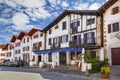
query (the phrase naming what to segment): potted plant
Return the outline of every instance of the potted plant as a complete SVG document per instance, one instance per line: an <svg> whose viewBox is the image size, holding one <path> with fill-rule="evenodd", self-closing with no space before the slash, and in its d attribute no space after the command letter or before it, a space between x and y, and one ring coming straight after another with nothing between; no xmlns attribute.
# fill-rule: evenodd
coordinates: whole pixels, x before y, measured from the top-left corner
<svg viewBox="0 0 120 80"><path fill-rule="evenodd" d="M108 66L105 66L101 67L101 77L104 78L109 78L110 76L110 67Z"/></svg>

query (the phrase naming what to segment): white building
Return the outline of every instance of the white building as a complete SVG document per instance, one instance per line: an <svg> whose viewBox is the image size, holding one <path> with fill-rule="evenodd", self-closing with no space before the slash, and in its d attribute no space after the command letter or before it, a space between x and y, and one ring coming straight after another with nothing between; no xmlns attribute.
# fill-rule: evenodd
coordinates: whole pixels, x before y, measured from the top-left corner
<svg viewBox="0 0 120 80"><path fill-rule="evenodd" d="M108 58L111 65L120 65L120 0L109 0L99 9L102 14L103 12L103 24L104 30L103 28L104 32L103 30L104 38L104 44L105 56Z"/></svg>
<svg viewBox="0 0 120 80"><path fill-rule="evenodd" d="M21 44L21 40L17 38L19 37L17 35L13 35L12 39L11 37L11 42L14 46L14 59L12 60L23 60L23 56L22 58L23 54L21 52L22 48Z"/></svg>
<svg viewBox="0 0 120 80"><path fill-rule="evenodd" d="M21 52L22 56L21 56L23 60L25 63L29 63L30 59L31 61L32 59L31 60L32 52L31 40L30 36L26 33L28 32L21 32L18 37L18 38L21 42Z"/></svg>
<svg viewBox="0 0 120 80"><path fill-rule="evenodd" d="M5 49L5 53L6 57L5 60L9 60L13 62L14 60L14 45L12 44L6 44Z"/></svg>
<svg viewBox="0 0 120 80"><path fill-rule="evenodd" d="M84 48L90 51L94 58L95 57L100 57L101 60L104 60L104 58L102 46L102 34L101 29L102 31L101 21L101 17L98 11L90 10L66 10L61 14L46 27L43 29L46 33L45 40L45 50L38 51L35 53L40 54L44 54L46 58L45 59L45 63L50 64L52 64L52 62L55 62L55 65L59 66L60 65L72 64L74 65L78 58L79 53L81 56L82 48Z"/></svg>
<svg viewBox="0 0 120 80"><path fill-rule="evenodd" d="M31 60L35 62L35 64L39 63L40 62L45 60L43 59L45 59L43 54L36 54L35 52L39 51L44 50L45 43L44 39L45 41L45 34L42 30L33 28L34 29L32 29L28 32L29 38L30 36L31 43L27 44L30 46Z"/></svg>
<svg viewBox="0 0 120 80"><path fill-rule="evenodd" d="M5 54L5 45L4 44L0 44L0 63L4 61L6 57Z"/></svg>

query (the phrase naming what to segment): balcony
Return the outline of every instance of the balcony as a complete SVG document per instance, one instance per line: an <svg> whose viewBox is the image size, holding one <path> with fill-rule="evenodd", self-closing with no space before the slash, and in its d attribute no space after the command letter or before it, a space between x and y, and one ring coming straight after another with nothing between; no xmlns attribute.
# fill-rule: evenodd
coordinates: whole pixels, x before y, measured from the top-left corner
<svg viewBox="0 0 120 80"><path fill-rule="evenodd" d="M50 49L55 49L60 48L60 43L54 44L56 43L50 45Z"/></svg>
<svg viewBox="0 0 120 80"><path fill-rule="evenodd" d="M84 39L84 44L88 45L92 45L96 44L96 42L95 37L91 38Z"/></svg>
<svg viewBox="0 0 120 80"><path fill-rule="evenodd" d="M83 39L79 40L69 41L69 46L72 47L78 47L86 45L95 45L96 43L95 37L91 38Z"/></svg>
<svg viewBox="0 0 120 80"><path fill-rule="evenodd" d="M40 49L40 47L38 46L34 46L32 49L32 51L39 51Z"/></svg>
<svg viewBox="0 0 120 80"><path fill-rule="evenodd" d="M69 46L72 47L77 47L82 45L81 41L79 40L75 40L73 41L69 41Z"/></svg>
<svg viewBox="0 0 120 80"><path fill-rule="evenodd" d="M78 32L78 27L75 27L71 28L71 33L74 34Z"/></svg>

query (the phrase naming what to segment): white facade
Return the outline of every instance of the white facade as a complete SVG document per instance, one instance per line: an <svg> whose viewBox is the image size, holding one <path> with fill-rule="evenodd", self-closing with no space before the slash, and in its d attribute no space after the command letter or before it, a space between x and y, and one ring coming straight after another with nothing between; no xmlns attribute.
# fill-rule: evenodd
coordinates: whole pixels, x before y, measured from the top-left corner
<svg viewBox="0 0 120 80"><path fill-rule="evenodd" d="M8 44L6 50L5 49L6 58L5 59L7 60L14 61L15 58L14 57L15 53L14 55L15 52L13 46L10 45L12 44Z"/></svg>
<svg viewBox="0 0 120 80"><path fill-rule="evenodd" d="M100 20L101 20L100 16L96 15L98 14L88 15L90 14L86 15L82 14L82 16L79 14L73 14L69 13L71 14L65 16L64 18L60 19L60 21L58 21L55 25L50 27L46 32L46 50L50 50L48 49L52 50L53 42L57 47L59 43L60 43L60 44L59 48L58 46L57 49L62 48L69 48L71 47L69 42L72 41L72 37L77 35L81 35L81 40L84 41L83 38L84 40L84 35L85 33L89 33L93 32L94 34L95 40L98 46L101 46L101 40L98 39L101 39L101 33L100 28L101 28L100 24L101 26ZM52 62L55 62L58 67L60 65L60 61L62 58L59 56L62 56L64 61L65 56L66 57L66 61L65 64L71 64L75 65L76 60L71 60L71 52L67 51L62 51L64 52L53 52L50 56L50 52L49 54L45 54L46 58L45 58L46 60L44 61L47 61L47 64L52 64ZM75 28L77 28L77 32L73 33L72 31L71 24L74 23L75 23L74 26L78 25L77 24L77 21L79 21L79 25ZM63 36L62 37L62 41L63 41L63 37L64 35L68 35L68 41L66 42L61 42L60 41L59 37ZM95 52L96 50L96 57L99 56L100 56L100 51L102 50L103 52L103 50L99 48L100 49L94 49ZM92 24L88 25L87 26L87 21L88 19L92 19L95 21ZM66 22L66 29L63 30L63 23ZM52 57L52 58L50 61L49 58L51 55ZM76 56L77 52L77 51L74 51ZM55 49L54 47L53 49ZM104 57L103 55L102 57ZM81 54L81 51L80 52ZM100 58L101 60L101 57Z"/></svg>
<svg viewBox="0 0 120 80"><path fill-rule="evenodd" d="M4 61L6 57L5 55L5 51L2 50L2 48L0 48L0 63Z"/></svg>
<svg viewBox="0 0 120 80"><path fill-rule="evenodd" d="M22 51L21 40L17 39L16 39L14 43L14 47L15 45L14 49L15 53L14 54L14 60L23 60L23 54L21 53Z"/></svg>
<svg viewBox="0 0 120 80"><path fill-rule="evenodd" d="M111 65L112 63L112 48L120 48L120 39L119 39L116 37L117 33L119 37L120 32L119 34L120 30L120 0L117 1L106 10L104 14L103 12L104 29L104 49L106 54L105 54L107 58L108 56L110 63ZM113 8L116 8L114 7L118 7L119 11L118 9L118 13L114 14L112 12ZM119 29L118 29L114 31L115 27L113 30L113 27L114 23L118 23ZM111 32L108 31L108 26L111 25L110 28L111 26Z"/></svg>
<svg viewBox="0 0 120 80"><path fill-rule="evenodd" d="M28 61L32 60L32 50L31 37L27 35L24 35L22 39L21 40L21 52L23 59L25 62L30 62Z"/></svg>
<svg viewBox="0 0 120 80"><path fill-rule="evenodd" d="M53 43L53 38L59 38L57 37L68 35L69 31L68 33L69 29L69 23L68 16L65 16L64 18L51 28L50 27L51 33L50 35L49 33L49 29L46 33L46 49L52 49L50 48ZM45 55L46 59L45 57L46 60L44 61L47 61L47 64L52 64L52 62L56 62L56 65L59 65L59 54L60 53L56 52L52 54L52 61L47 60L49 59L48 54ZM67 41L68 42L63 42L60 44L60 48L61 48L69 47L69 42ZM63 30L62 27L62 23L65 22L66 22L66 29ZM49 45L49 39L51 39L51 45ZM55 42L57 46L57 43L59 46L59 44L57 41ZM56 28L54 27L58 26L58 28Z"/></svg>
<svg viewBox="0 0 120 80"><path fill-rule="evenodd" d="M31 41L32 56L32 59L35 58L34 61L36 65L38 62L44 61L44 60L45 56L44 58L43 54L37 54L33 51L37 51L44 50L45 43L44 38L45 40L45 36L44 32L42 32L38 30L38 31L35 32L31 37L32 40ZM35 38L36 34L38 37Z"/></svg>

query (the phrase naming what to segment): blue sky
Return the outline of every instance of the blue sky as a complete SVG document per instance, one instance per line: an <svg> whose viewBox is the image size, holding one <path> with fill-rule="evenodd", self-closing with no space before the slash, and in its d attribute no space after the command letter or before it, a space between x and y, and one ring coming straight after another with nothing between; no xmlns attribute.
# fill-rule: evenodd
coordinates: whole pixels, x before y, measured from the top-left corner
<svg viewBox="0 0 120 80"><path fill-rule="evenodd" d="M11 37L14 35L20 35L18 34L22 31L28 31L32 28L34 27L39 29L43 29L45 27L51 22L61 13L65 10L69 9L70 10L93 10L97 9L107 1L108 0L0 0L0 44L10 43Z"/></svg>

